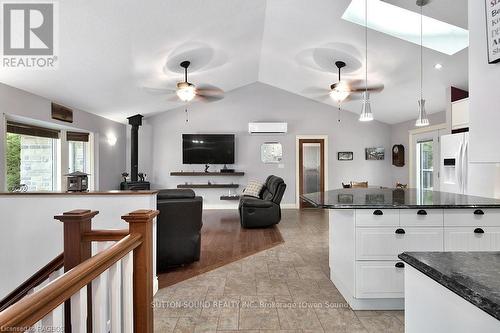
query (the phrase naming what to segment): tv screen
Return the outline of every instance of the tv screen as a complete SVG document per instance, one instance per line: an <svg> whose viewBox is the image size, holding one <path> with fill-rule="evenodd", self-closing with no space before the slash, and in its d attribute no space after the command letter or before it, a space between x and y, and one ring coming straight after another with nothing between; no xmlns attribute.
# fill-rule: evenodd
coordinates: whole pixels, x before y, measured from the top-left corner
<svg viewBox="0 0 500 333"><path fill-rule="evenodd" d="M183 164L234 164L234 134L183 134Z"/></svg>

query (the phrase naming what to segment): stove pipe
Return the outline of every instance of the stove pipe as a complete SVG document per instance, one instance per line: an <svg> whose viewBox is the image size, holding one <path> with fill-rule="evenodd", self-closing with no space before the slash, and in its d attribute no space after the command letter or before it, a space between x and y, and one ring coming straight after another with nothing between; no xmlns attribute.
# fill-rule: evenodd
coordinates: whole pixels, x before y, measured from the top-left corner
<svg viewBox="0 0 500 333"><path fill-rule="evenodd" d="M142 120L143 116L139 114L126 118L129 120L129 124L132 126L131 131L131 171L130 175L133 182L138 180L138 134L139 128L142 124Z"/></svg>

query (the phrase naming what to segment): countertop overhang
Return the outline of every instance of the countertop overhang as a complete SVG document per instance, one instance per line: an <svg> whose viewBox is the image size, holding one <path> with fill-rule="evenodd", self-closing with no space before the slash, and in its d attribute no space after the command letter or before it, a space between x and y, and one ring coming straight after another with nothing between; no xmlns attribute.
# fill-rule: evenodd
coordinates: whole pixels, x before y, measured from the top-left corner
<svg viewBox="0 0 500 333"><path fill-rule="evenodd" d="M101 196L106 196L129 195L154 195L159 192L156 190L141 190L137 191L125 190L112 190L110 191L101 191L79 192L73 192L51 191L29 192L0 192L0 196L90 196L94 195Z"/></svg>
<svg viewBox="0 0 500 333"><path fill-rule="evenodd" d="M500 208L500 200L496 199L444 192L412 189L388 188L356 188L354 189L340 189L301 195L301 198L314 206L319 208L336 209L425 209L440 208L445 209L468 208Z"/></svg>
<svg viewBox="0 0 500 333"><path fill-rule="evenodd" d="M500 252L406 252L397 256L402 260L414 268L497 319L500 320Z"/></svg>

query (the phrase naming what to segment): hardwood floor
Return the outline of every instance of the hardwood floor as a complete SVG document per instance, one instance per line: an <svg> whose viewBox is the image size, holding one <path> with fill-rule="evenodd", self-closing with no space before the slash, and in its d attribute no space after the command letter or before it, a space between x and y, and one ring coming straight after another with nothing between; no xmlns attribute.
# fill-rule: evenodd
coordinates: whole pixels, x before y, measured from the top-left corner
<svg viewBox="0 0 500 333"><path fill-rule="evenodd" d="M179 282L201 274L238 260L264 250L268 249L284 242L281 234L279 230L276 226L270 228L260 229L245 229L241 228L237 210L207 210L203 212L203 223L201 245L201 256L198 262L171 270L158 276L160 289L170 286Z"/></svg>

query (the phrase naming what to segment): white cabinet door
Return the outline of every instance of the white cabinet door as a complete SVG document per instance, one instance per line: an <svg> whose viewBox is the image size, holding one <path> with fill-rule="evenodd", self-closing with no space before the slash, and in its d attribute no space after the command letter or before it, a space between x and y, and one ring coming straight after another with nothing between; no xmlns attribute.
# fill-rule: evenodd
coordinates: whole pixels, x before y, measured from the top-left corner
<svg viewBox="0 0 500 333"><path fill-rule="evenodd" d="M444 209L444 227L451 226L500 226L500 209Z"/></svg>
<svg viewBox="0 0 500 333"><path fill-rule="evenodd" d="M404 238L402 234L396 234L397 227L392 228L386 227L369 228L361 227L356 229L356 260L397 260L397 255L402 251Z"/></svg>
<svg viewBox="0 0 500 333"><path fill-rule="evenodd" d="M452 103L452 129L456 129L465 128L469 126L469 99L467 98Z"/></svg>
<svg viewBox="0 0 500 333"><path fill-rule="evenodd" d="M399 226L399 209L356 209L356 226L365 226L369 227L373 226Z"/></svg>
<svg viewBox="0 0 500 333"><path fill-rule="evenodd" d="M400 224L402 227L407 226L422 227L426 226L430 226L443 227L443 209L400 209Z"/></svg>
<svg viewBox="0 0 500 333"><path fill-rule="evenodd" d="M403 265L403 263L398 261L356 261L356 289L355 298L404 298L404 267L396 267L396 265Z"/></svg>
<svg viewBox="0 0 500 333"><path fill-rule="evenodd" d="M443 251L443 227L401 227L393 228L385 227L371 228L361 227L356 229L356 260L397 260L398 254L407 251Z"/></svg>
<svg viewBox="0 0 500 333"><path fill-rule="evenodd" d="M446 227L444 233L444 251L500 251L500 227Z"/></svg>
<svg viewBox="0 0 500 333"><path fill-rule="evenodd" d="M401 253L407 251L407 252L430 251L443 251L444 246L443 241L443 236L444 232L442 227L410 227L402 229L405 230L405 234L403 236L403 247L400 252Z"/></svg>

